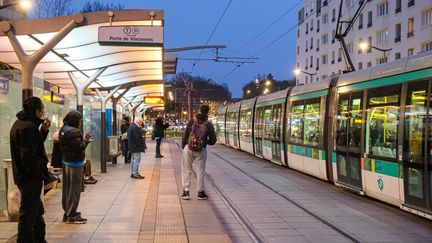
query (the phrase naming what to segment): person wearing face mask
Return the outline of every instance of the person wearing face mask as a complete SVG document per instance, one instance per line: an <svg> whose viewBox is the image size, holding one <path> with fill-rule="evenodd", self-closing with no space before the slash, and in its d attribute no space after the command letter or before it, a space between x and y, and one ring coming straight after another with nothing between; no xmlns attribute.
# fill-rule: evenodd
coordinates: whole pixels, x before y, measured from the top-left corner
<svg viewBox="0 0 432 243"><path fill-rule="evenodd" d="M63 174L62 197L62 204L64 212L63 221L72 224L85 224L88 220L81 217L81 214L77 210L83 185L83 170L85 158L85 150L90 141L91 136L89 132L85 135L85 140L83 137L80 129L79 129L82 122L82 116L80 112L76 111L69 111L63 120L63 126L60 130L59 139L61 153L63 164Z"/></svg>
<svg viewBox="0 0 432 243"><path fill-rule="evenodd" d="M51 124L49 120L45 118L44 106L41 99L37 97L28 97L23 104L23 110L17 113L17 118L10 131L10 146L13 169L14 182L18 187L21 194L20 215L19 217L18 228L17 242L45 242L45 224L43 216L44 212L44 207L40 197L44 179L48 178L48 170L47 166L48 160L44 145Z"/></svg>

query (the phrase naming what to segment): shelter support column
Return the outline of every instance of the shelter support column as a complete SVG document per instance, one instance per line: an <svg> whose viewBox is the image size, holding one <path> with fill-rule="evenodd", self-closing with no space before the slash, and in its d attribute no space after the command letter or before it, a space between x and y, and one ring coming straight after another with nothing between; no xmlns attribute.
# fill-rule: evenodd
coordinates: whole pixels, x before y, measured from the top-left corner
<svg viewBox="0 0 432 243"><path fill-rule="evenodd" d="M135 120L135 116L137 108L144 102L142 101L139 102L134 106L133 107L131 111L132 111L133 121Z"/></svg>
<svg viewBox="0 0 432 243"><path fill-rule="evenodd" d="M77 109L83 116L83 100L85 89L101 75L107 68L107 66L96 71L92 76L88 78L85 82L81 83L79 81L72 72L68 72L68 74L75 88L77 97ZM83 131L82 123L80 129L82 133Z"/></svg>
<svg viewBox="0 0 432 243"><path fill-rule="evenodd" d="M36 66L45 55L49 52L68 34L76 27L80 24L84 22L85 18L81 13L78 13L73 16L71 21L67 24L48 41L42 45L42 47L31 55L27 54L18 40L15 34L10 22L6 21L0 22L0 31L6 33L11 44L19 60L22 67L22 101L33 95L33 73Z"/></svg>
<svg viewBox="0 0 432 243"><path fill-rule="evenodd" d="M121 86L118 86L112 90L105 98L97 88L96 91L101 101L101 157L101 170L102 174L107 172L106 163L106 135L106 115L105 117L106 109L106 105L107 101L113 96L113 94L119 90Z"/></svg>
<svg viewBox="0 0 432 243"><path fill-rule="evenodd" d="M135 96L133 97L128 101L124 107L125 107L125 112L127 108L130 104L132 107L132 102L139 96ZM130 111L130 109L128 109L129 111L128 115L131 116ZM132 121L133 123L133 120Z"/></svg>
<svg viewBox="0 0 432 243"><path fill-rule="evenodd" d="M118 126L117 121L118 123L117 116L117 104L120 99L128 92L130 88L126 88L121 94L116 97L112 96L111 98L112 102L113 114L113 125L112 123L113 136L117 136L118 134ZM112 163L115 164L117 164L117 157L113 157L112 159Z"/></svg>

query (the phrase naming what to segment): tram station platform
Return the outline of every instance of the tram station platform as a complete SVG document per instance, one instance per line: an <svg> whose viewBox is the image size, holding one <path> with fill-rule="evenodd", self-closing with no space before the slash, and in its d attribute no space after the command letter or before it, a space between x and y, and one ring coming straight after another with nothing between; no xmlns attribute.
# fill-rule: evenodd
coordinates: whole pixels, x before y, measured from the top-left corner
<svg viewBox="0 0 432 243"><path fill-rule="evenodd" d="M195 180L192 184L191 200L187 201L181 199L180 149L179 140L167 139L162 143L162 153L165 157L161 159L154 158L155 150L153 141L147 141L148 150L143 154L140 169L141 174L145 176L144 180L130 178L130 167L120 159L118 164L108 166L108 173L104 174L94 173L98 183L94 185L87 185L80 202L79 210L88 221L85 225L66 224L62 222L61 188L54 189L45 198L47 242L202 242L397 242L432 242L432 221L410 214L392 206L348 192L331 184L221 145L216 145L208 148L206 191L210 198L206 201L196 200ZM0 242L15 242L17 223L0 220Z"/></svg>

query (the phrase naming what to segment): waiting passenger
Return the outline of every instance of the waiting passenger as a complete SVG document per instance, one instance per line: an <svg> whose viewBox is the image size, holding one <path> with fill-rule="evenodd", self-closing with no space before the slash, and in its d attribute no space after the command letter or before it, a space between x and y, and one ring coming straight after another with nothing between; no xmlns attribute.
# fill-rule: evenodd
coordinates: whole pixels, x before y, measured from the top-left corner
<svg viewBox="0 0 432 243"><path fill-rule="evenodd" d="M190 177L192 172L193 164L195 163L197 182L197 189L198 193L197 198L199 200L206 200L208 197L205 191L204 179L207 156L206 147L208 145L214 145L216 142L216 135L212 123L208 121L208 113L211 108L207 105L200 105L200 114L196 115L195 119L189 122L182 137L182 146L183 150L182 161L182 179L183 191L181 198L185 200L190 200L190 195L189 191L191 182Z"/></svg>
<svg viewBox="0 0 432 243"><path fill-rule="evenodd" d="M161 144L162 140L164 137L164 132L169 126L168 122L167 124L166 122L164 125L162 117L157 117L155 123L153 127L153 132L152 137L155 141L156 139L156 153L155 157L157 158L161 158L165 157L161 154L160 149Z"/></svg>
<svg viewBox="0 0 432 243"><path fill-rule="evenodd" d="M85 224L88 220L81 217L81 214L77 210L80 198L81 191L83 187L83 169L85 161L85 149L90 142L91 134L88 132L85 136L85 141L79 128L82 122L82 116L80 112L76 111L69 111L63 120L63 126L60 131L59 140L62 155L63 167L62 203L64 212L63 221L72 224Z"/></svg>
<svg viewBox="0 0 432 243"><path fill-rule="evenodd" d="M59 131L55 131L53 135L53 148L51 158L51 166L53 166L55 168L62 168L61 152L60 148L59 139Z"/></svg>
<svg viewBox="0 0 432 243"><path fill-rule="evenodd" d="M143 123L143 119L140 117L136 117L134 123L129 126L127 134L128 134L128 145L131 155L131 178L138 179L144 179L144 176L141 176L139 172L139 166L141 159L141 153L144 152L144 145L142 136L141 129Z"/></svg>
<svg viewBox="0 0 432 243"><path fill-rule="evenodd" d="M10 132L10 146L13 169L13 176L15 184L17 185L21 194L21 202L19 210L19 216L17 242L45 242L45 224L43 216L44 212L44 207L40 197L44 178L45 180L48 176L48 171L47 166L48 160L43 142L46 140L51 122L45 118L44 107L41 99L37 97L28 97L23 104L23 110L17 113L17 119L13 125Z"/></svg>
<svg viewBox="0 0 432 243"><path fill-rule="evenodd" d="M124 162L126 163L130 163L131 161L130 155L128 147L128 141L127 132L130 125L130 118L131 117L127 116L123 119L121 127L122 138L121 136L122 144L122 154L124 157Z"/></svg>

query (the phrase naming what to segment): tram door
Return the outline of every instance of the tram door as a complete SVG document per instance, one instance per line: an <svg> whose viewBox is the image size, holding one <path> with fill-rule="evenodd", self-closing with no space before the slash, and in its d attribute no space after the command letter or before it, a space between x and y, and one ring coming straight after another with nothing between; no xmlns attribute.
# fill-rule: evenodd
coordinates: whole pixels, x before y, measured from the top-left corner
<svg viewBox="0 0 432 243"><path fill-rule="evenodd" d="M277 161L281 161L281 143L282 117L281 119L282 111L282 104L275 104L277 105L273 105L272 112L273 119L272 119L274 123L273 138L271 139L272 141L272 159Z"/></svg>
<svg viewBox="0 0 432 243"><path fill-rule="evenodd" d="M360 189L362 188L361 169L361 151L360 149L361 145L362 123L362 106L363 92L352 92L352 93L339 94L337 114L336 135L336 151L337 175L338 181L353 187Z"/></svg>
<svg viewBox="0 0 432 243"><path fill-rule="evenodd" d="M264 119L263 107L258 107L256 113L256 117L254 133L255 141L255 154L261 156L262 156L263 152L263 147Z"/></svg>
<svg viewBox="0 0 432 243"><path fill-rule="evenodd" d="M403 153L403 170L405 203L430 210L432 209L432 187L432 129L431 122L432 116L430 108L427 109L430 91L430 85L428 81L422 81L408 84L408 90L406 98L404 116L404 130ZM429 107L431 106L430 102Z"/></svg>

